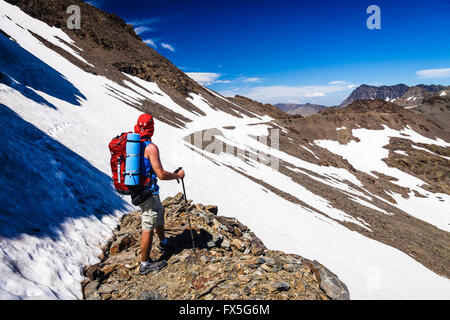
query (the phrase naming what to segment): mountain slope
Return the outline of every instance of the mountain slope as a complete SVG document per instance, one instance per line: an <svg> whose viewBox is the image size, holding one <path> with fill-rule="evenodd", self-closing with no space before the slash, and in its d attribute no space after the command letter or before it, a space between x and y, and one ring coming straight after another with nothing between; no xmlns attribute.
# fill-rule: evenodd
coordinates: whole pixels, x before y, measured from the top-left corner
<svg viewBox="0 0 450 320"><path fill-rule="evenodd" d="M279 108L281 110L287 113L292 115L296 115L309 116L315 114L321 110L327 107L327 106L308 103L304 104L276 104L275 106Z"/></svg>
<svg viewBox="0 0 450 320"><path fill-rule="evenodd" d="M25 166L34 192L17 207L17 187L8 183L16 170L6 170L1 179L8 188L2 198L2 207L10 208L7 215L2 212L0 228L1 267L0 294L2 298L81 298L82 266L99 262L100 246L105 244L120 217L133 210L127 199L118 197L105 177L110 175L108 143L116 134L131 129L142 109L151 113L156 117L154 142L160 147L162 160L167 171L182 166L186 169L186 192L196 202L218 204L221 215L234 217L253 230L268 248L298 254L308 259L320 261L337 275L348 287L352 298L410 298L447 299L450 291L448 233L449 196L445 188L447 180L432 175L445 165L450 140L440 128L426 122L425 118L389 104L366 106L357 104L338 112L333 107L307 118L273 118L263 106L248 110L238 101L230 101L191 80L152 49L145 46L121 20L79 2L88 19L99 23L87 24L84 38L73 31L51 27L53 19L65 20L59 8L69 2L47 0L29 8L26 1L15 1L24 10L0 0L0 70L1 74L0 93L2 132L15 132L20 125L25 128L18 145L8 144L2 149L2 156L17 150L35 150L39 156ZM402 139L400 151L408 154L406 160L431 154L437 166L422 171L413 166L391 167L381 159L394 160L396 155L383 147L394 148L395 139ZM179 192L179 184L161 182L161 198ZM56 186L57 197L42 197L53 180ZM364 166L364 155L373 151L370 164ZM34 228L23 217L35 217L32 222L40 227ZM408 241L401 239L404 229L408 235ZM425 234L421 251L420 233ZM98 184L83 182L98 179ZM18 231L8 233L11 226Z"/></svg>

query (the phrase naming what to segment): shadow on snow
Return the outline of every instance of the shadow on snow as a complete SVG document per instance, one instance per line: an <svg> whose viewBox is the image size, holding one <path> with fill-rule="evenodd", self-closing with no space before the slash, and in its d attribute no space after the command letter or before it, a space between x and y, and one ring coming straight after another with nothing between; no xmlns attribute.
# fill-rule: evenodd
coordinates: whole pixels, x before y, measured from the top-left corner
<svg viewBox="0 0 450 320"><path fill-rule="evenodd" d="M106 215L112 215L114 210L127 210L127 204L115 193L110 177L94 167L86 160L29 123L24 120L7 106L0 104L0 161L2 165L0 172L0 237L13 238L23 233L41 237L48 236L57 240L59 232L64 232L60 227L62 223L71 218L90 217L94 216L99 219Z"/></svg>
<svg viewBox="0 0 450 320"><path fill-rule="evenodd" d="M61 74L23 48L14 41L0 33L0 70L3 76L2 82L11 87L19 91L28 98L38 103L46 105L51 108L56 109L58 108L34 91L32 89L43 92L49 95L67 102L74 105L80 105L80 99L86 99L86 97L70 82Z"/></svg>

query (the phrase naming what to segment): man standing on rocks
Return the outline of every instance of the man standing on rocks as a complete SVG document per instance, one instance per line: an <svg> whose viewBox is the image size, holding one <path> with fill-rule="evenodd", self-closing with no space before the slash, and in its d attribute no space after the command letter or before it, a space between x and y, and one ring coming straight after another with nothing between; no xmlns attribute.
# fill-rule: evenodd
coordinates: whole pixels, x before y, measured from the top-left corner
<svg viewBox="0 0 450 320"><path fill-rule="evenodd" d="M161 203L159 195L159 187L157 184L157 177L161 180L170 180L183 179L185 175L183 170L173 173L164 170L160 160L158 147L150 141L154 131L154 125L153 116L146 114L142 114L138 119L136 126L134 128L134 132L141 135L141 139L145 145L140 148L146 147L144 152L141 152L141 158L140 167L145 169L146 183L146 188L153 191L151 197L139 205L142 211L142 227L141 250L141 257L140 274L148 274L149 272L159 270L167 265L166 260L154 261L150 261L150 255L153 238L153 231L156 229L160 242L160 247L164 248L167 243L164 233L164 216L165 210Z"/></svg>

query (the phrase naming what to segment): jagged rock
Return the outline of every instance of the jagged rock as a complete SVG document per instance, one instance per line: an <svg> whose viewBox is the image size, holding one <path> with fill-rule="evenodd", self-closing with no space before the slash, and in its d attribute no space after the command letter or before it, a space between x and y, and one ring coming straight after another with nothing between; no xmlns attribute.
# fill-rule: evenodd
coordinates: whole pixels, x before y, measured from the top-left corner
<svg viewBox="0 0 450 320"><path fill-rule="evenodd" d="M165 207L176 204L179 204L183 199L184 198L183 193L179 192L173 197L169 197L162 201L162 205Z"/></svg>
<svg viewBox="0 0 450 320"><path fill-rule="evenodd" d="M272 271L272 268L268 265L265 263L261 265L260 268L265 271L268 272Z"/></svg>
<svg viewBox="0 0 450 320"><path fill-rule="evenodd" d="M242 235L242 233L239 228L235 227L234 226L233 231L234 236L239 237L243 236Z"/></svg>
<svg viewBox="0 0 450 320"><path fill-rule="evenodd" d="M308 263L316 279L319 283L321 287L331 299L336 300L350 300L350 295L347 286L333 273L325 267L318 262L314 260L312 263Z"/></svg>
<svg viewBox="0 0 450 320"><path fill-rule="evenodd" d="M198 211L203 212L205 209L205 207L201 204L195 204L195 207Z"/></svg>
<svg viewBox="0 0 450 320"><path fill-rule="evenodd" d="M86 285L83 289L85 299L88 300L100 300L100 296L98 292L97 291L99 284L100 283L96 280L94 280Z"/></svg>
<svg viewBox="0 0 450 320"><path fill-rule="evenodd" d="M100 286L97 291L101 294L108 294L118 290L119 289L119 285L116 283L105 283Z"/></svg>
<svg viewBox="0 0 450 320"><path fill-rule="evenodd" d="M209 262L210 259L207 257L209 256L203 255L200 257L200 261L205 264L208 262Z"/></svg>
<svg viewBox="0 0 450 320"><path fill-rule="evenodd" d="M95 265L89 267L85 272L86 277L91 281L95 280L103 276L105 274L100 270L99 269L99 264L95 264Z"/></svg>
<svg viewBox="0 0 450 320"><path fill-rule="evenodd" d="M128 280L132 277L131 276L129 272L127 269L128 268L120 268L117 272L117 277L122 280Z"/></svg>
<svg viewBox="0 0 450 320"><path fill-rule="evenodd" d="M229 240L225 239L224 239L221 244L221 247L227 250L230 250L231 246L231 244Z"/></svg>
<svg viewBox="0 0 450 320"><path fill-rule="evenodd" d="M222 240L223 240L223 236L221 234L217 233L213 233L212 236L212 241L217 245L219 245Z"/></svg>
<svg viewBox="0 0 450 320"><path fill-rule="evenodd" d="M218 213L218 207L214 205L208 205L204 207L205 210L212 214L217 215Z"/></svg>
<svg viewBox="0 0 450 320"><path fill-rule="evenodd" d="M270 292L279 291L285 291L290 289L290 285L288 283L280 281L280 282L271 281L266 285L265 286Z"/></svg>
<svg viewBox="0 0 450 320"><path fill-rule="evenodd" d="M119 253L119 254L111 256L106 260L105 261L104 263L117 264L122 264L133 263L136 258L136 253L132 251L123 251Z"/></svg>
<svg viewBox="0 0 450 320"><path fill-rule="evenodd" d="M122 237L118 240L114 242L111 246L110 251L111 254L117 254L117 253L130 247L136 243L136 241L132 235L130 234L126 234L126 235Z"/></svg>
<svg viewBox="0 0 450 320"><path fill-rule="evenodd" d="M294 264L288 263L287 263L283 265L283 269L289 272L294 272L296 268Z"/></svg>
<svg viewBox="0 0 450 320"><path fill-rule="evenodd" d="M256 244L252 244L251 251L252 254L256 256L262 255L264 252L265 248L262 246L260 246Z"/></svg>
<svg viewBox="0 0 450 320"><path fill-rule="evenodd" d="M145 290L139 295L138 300L164 300L164 299L159 293L155 291Z"/></svg>
<svg viewBox="0 0 450 320"><path fill-rule="evenodd" d="M244 251L246 247L244 242L238 239L235 238L231 240L231 245L235 247L241 251Z"/></svg>

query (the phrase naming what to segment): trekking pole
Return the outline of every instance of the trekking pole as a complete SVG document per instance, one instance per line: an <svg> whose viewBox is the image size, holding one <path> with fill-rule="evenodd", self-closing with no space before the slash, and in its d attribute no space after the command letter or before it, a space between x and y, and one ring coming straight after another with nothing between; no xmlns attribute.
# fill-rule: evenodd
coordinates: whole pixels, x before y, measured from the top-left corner
<svg viewBox="0 0 450 320"><path fill-rule="evenodd" d="M186 209L188 216L188 220L191 237L192 245L192 247L194 251L195 257L196 255L196 250L195 246L194 237L191 224L189 211L187 209L187 204L188 206L186 195L184 181L184 177L182 180L181 178L182 184L183 192ZM179 172L182 168L183 167L179 167L178 169L173 172L175 173ZM179 181L177 178L177 182L179 183Z"/></svg>

